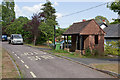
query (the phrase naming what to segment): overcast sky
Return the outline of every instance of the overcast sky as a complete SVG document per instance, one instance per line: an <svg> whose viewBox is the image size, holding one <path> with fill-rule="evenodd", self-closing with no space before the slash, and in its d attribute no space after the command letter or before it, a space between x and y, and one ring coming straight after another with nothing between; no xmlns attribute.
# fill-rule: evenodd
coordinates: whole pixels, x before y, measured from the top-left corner
<svg viewBox="0 0 120 80"><path fill-rule="evenodd" d="M79 22L83 20L81 19L85 19L88 20L94 18L99 15L102 16L106 17L111 23L113 21L111 20L118 17L117 13L116 13L112 11L108 8L107 9L106 5L103 5L99 7L89 10L83 12L68 16L62 17L60 17L71 13L77 12L91 7L92 7L105 3L108 1L109 1L111 0L104 1L106 0L94 1L94 2L90 0L91 1L85 0L84 1L83 3L83 0L78 0L80 1L76 0L70 0L69 2L66 0L62 1L62 0L57 1L59 0L52 0L53 6L53 8L54 6L56 10L57 20L61 28L65 28L70 27L68 26L75 22ZM42 4L46 3L45 2L45 0L42 0L38 2L38 0L37 1L35 0L29 0L29 2L26 0L22 1L22 0L21 1L17 0L17 1L15 0L15 7L16 17L18 18L20 16L24 16L29 18L30 19L32 18L30 17L34 14L33 13L39 12L42 7Z"/></svg>

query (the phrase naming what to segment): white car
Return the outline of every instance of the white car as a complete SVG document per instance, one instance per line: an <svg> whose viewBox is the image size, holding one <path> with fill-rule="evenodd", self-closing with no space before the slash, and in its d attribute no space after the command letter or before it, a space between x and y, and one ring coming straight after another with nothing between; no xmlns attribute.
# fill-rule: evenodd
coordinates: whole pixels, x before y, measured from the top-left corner
<svg viewBox="0 0 120 80"><path fill-rule="evenodd" d="M9 39L9 44L23 44L23 39L21 34L11 34L10 41Z"/></svg>

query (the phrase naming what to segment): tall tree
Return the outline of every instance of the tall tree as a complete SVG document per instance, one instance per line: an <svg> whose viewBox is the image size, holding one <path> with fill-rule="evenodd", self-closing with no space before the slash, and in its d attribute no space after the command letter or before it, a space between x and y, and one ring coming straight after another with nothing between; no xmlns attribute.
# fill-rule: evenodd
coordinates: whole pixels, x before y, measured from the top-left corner
<svg viewBox="0 0 120 80"><path fill-rule="evenodd" d="M109 22L107 18L102 16L96 16L95 19L96 22L99 23L103 23L103 20L105 20L106 24L109 24Z"/></svg>
<svg viewBox="0 0 120 80"><path fill-rule="evenodd" d="M108 4L107 7L117 13L118 13L118 16L120 16L120 0L119 0L115 2L113 2ZM120 18L116 19L113 20L116 20L112 23L120 23Z"/></svg>
<svg viewBox="0 0 120 80"><path fill-rule="evenodd" d="M36 45L36 42L38 35L40 32L39 28L41 21L40 15L36 14L33 14L32 19L31 21L24 25L24 29L27 31L30 31L31 37L31 39L33 39L33 44ZM32 37L33 35L33 38Z"/></svg>
<svg viewBox="0 0 120 80"><path fill-rule="evenodd" d="M43 19L44 23L43 24L41 24L45 26L47 30L46 29L47 38L50 40L54 40L52 39L53 37L54 25L57 25L56 16L55 14L56 12L54 7L52 7L52 3L48 0L47 1L44 5L43 3L43 8L40 10L42 10L41 15L43 16L44 20Z"/></svg>
<svg viewBox="0 0 120 80"><path fill-rule="evenodd" d="M9 24L10 24L11 21L15 19L15 15L14 6L15 8L14 0L11 1L11 0L8 1L10 2L8 2L4 0L2 3L2 14L3 26L5 26Z"/></svg>
<svg viewBox="0 0 120 80"><path fill-rule="evenodd" d="M14 6L15 8L14 0L6 0L8 1L4 0L3 0L2 5L2 25L3 33L6 28L8 24L9 25L11 21L12 23L15 19L15 15Z"/></svg>

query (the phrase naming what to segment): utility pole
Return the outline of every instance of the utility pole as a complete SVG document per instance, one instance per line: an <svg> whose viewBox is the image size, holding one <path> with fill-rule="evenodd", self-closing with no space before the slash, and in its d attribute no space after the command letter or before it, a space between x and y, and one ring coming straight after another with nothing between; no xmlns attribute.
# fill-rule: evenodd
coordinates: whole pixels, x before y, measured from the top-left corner
<svg viewBox="0 0 120 80"><path fill-rule="evenodd" d="M56 26L54 24L54 50L55 48L55 42L56 34L55 36L56 32Z"/></svg>

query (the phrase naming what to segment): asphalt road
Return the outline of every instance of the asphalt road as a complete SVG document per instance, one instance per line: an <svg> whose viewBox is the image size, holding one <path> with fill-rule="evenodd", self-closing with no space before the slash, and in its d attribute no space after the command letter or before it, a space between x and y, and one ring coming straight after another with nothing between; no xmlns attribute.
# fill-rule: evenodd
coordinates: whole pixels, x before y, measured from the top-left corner
<svg viewBox="0 0 120 80"><path fill-rule="evenodd" d="M41 51L37 49L32 48L24 45L13 45L6 43L8 42L3 42L2 45L2 47L6 49L15 60L24 76L24 78L112 78L112 77L106 74L89 68L84 66L68 60L60 58L61 57L57 57Z"/></svg>

